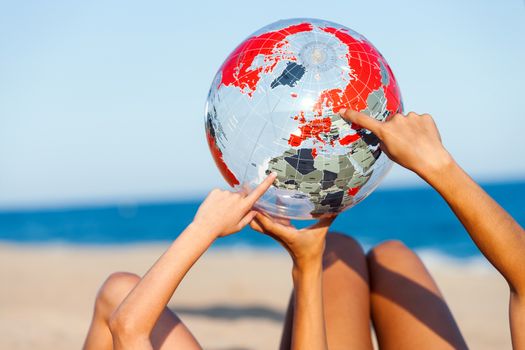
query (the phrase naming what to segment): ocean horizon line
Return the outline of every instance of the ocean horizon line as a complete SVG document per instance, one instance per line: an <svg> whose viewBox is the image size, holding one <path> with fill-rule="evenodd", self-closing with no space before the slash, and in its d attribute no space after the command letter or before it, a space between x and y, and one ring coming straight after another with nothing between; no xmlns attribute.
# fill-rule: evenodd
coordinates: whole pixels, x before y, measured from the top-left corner
<svg viewBox="0 0 525 350"><path fill-rule="evenodd" d="M191 221L200 204L200 199L108 205L10 211L0 211L0 242L32 245L36 244L49 245L58 244L86 246L95 245L107 246L160 243L173 241ZM365 247L370 247L389 239L401 240L409 247L418 251L434 251L456 258L480 257L480 253L459 221L439 194L430 187L409 187L374 191L367 199L339 215L330 229L356 238ZM480 184L486 191L522 225L525 225L525 180L501 183ZM270 248L277 245L272 239L246 228L238 234L222 238L216 242L216 247L230 247L246 245L257 248ZM308 222L294 222L300 227Z"/></svg>
<svg viewBox="0 0 525 350"><path fill-rule="evenodd" d="M174 203L192 203L202 201L212 188L208 190L182 193L174 195L158 196L152 196L146 195L135 198L127 197L115 197L104 199L68 200L53 202L37 202L29 204L0 204L0 214L21 212L52 211L92 209L115 207L129 207L147 205L160 205ZM381 185L370 194L385 192L395 192L425 190L434 190L427 184L423 180L415 182L385 185ZM491 179L482 181L478 181L481 187L487 187L525 184L525 177L513 177L505 179Z"/></svg>

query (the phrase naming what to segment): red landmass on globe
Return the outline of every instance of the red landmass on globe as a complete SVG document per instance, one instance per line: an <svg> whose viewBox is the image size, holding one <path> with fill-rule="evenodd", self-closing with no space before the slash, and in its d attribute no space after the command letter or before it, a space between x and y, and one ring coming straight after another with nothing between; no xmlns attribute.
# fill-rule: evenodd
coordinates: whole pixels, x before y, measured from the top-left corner
<svg viewBox="0 0 525 350"><path fill-rule="evenodd" d="M231 171L223 160L223 156L221 151L217 145L215 140L209 132L206 132L207 140L214 159L219 170L230 186L234 186L239 184L239 180L236 177Z"/></svg>
<svg viewBox="0 0 525 350"><path fill-rule="evenodd" d="M360 111L367 107L367 103L366 99L371 92L381 87L381 73L379 61L380 55L374 47L365 42L361 42L353 37L347 32L336 28L327 27L322 30L333 35L349 48L346 57L351 71L348 73L349 81L344 90L339 88L326 90L322 92L313 108L315 113L321 116L323 113L323 107L330 107L336 113L345 108L349 108Z"/></svg>
<svg viewBox="0 0 525 350"><path fill-rule="evenodd" d="M358 186L358 187L351 188L347 190L347 194L353 196L358 192L361 187L362 186Z"/></svg>
<svg viewBox="0 0 525 350"><path fill-rule="evenodd" d="M292 119L299 121L299 134L291 134L288 140L288 144L293 147L299 147L305 140L313 138L323 144L326 144L326 140L321 137L321 134L330 132L332 124L330 117L318 118L308 121L306 121L304 111ZM361 137L358 133L346 135L346 136L336 141L341 145L346 146L356 141ZM312 155L315 159L318 153L315 147L312 151ZM333 146L333 142L329 143Z"/></svg>
<svg viewBox="0 0 525 350"><path fill-rule="evenodd" d="M322 119L316 119L306 122L304 115L303 113L298 121L303 125L299 126L300 135L291 134L288 142L292 147L297 147L305 140L310 138L314 138L324 143L324 140L320 136L321 133L328 133L331 128L331 118L327 117Z"/></svg>
<svg viewBox="0 0 525 350"><path fill-rule="evenodd" d="M348 145L356 141L360 138L360 135L356 133L357 134L351 134L344 137L339 140L339 143L344 146L347 145Z"/></svg>
<svg viewBox="0 0 525 350"><path fill-rule="evenodd" d="M294 55L286 51L284 47L287 44L286 37L301 32L311 31L313 28L310 23L304 23L295 25L249 38L239 45L230 55L223 64L221 68L222 75L220 85L237 87L243 92L251 96L256 89L261 73L271 73L275 67L281 60L296 61L297 59ZM252 69L252 63L258 55L263 55L265 63L269 63L264 67L262 66Z"/></svg>

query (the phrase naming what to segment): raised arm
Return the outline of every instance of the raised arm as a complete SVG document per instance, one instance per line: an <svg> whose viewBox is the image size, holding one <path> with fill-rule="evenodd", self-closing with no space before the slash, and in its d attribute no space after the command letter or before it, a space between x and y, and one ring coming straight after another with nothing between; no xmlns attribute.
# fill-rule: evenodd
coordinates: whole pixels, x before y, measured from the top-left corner
<svg viewBox="0 0 525 350"><path fill-rule="evenodd" d="M515 349L525 349L525 277L525 233L522 227L502 208L474 181L465 173L443 146L436 126L431 116L427 114L419 115L411 112L406 116L396 114L386 122L382 123L362 113L348 110L342 113L343 118L372 131L381 141L381 147L391 159L408 169L416 173L439 192L456 215L482 253L503 276L508 283L511 291L511 300L510 315L513 344Z"/></svg>
<svg viewBox="0 0 525 350"><path fill-rule="evenodd" d="M138 284L125 299L111 318L110 327L113 336L115 349L151 349L149 338L151 332L160 315L172 296L177 287L191 267L213 242L218 237L227 235L239 231L251 221L256 213L251 209L256 201L271 185L275 178L273 174L267 178L252 192L248 195L226 191L216 190L212 191L200 207L193 221L180 235L144 276Z"/></svg>
<svg viewBox="0 0 525 350"><path fill-rule="evenodd" d="M255 218L250 224L253 229L269 235L281 243L289 252L293 261L292 275L294 287L294 308L292 334L291 349L297 349L328 350L323 307L322 294L322 260L326 235L333 218L322 219L316 224L308 228L299 230L290 225L289 222L268 217L262 214L257 214Z"/></svg>

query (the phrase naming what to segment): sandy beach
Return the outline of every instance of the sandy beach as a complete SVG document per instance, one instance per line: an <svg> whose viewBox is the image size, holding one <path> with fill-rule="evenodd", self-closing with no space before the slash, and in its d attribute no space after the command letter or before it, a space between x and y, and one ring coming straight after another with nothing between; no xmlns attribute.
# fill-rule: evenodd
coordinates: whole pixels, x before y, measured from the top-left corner
<svg viewBox="0 0 525 350"><path fill-rule="evenodd" d="M0 244L0 349L77 349L81 347L90 319L96 291L107 275L114 271L128 271L143 274L164 250L167 245L149 245L114 247L42 246ZM211 250L196 264L177 291L170 304L199 340L205 349L277 349L284 313L291 288L289 257L282 252L230 248L226 250ZM511 349L507 313L508 303L508 290L502 278L490 267L473 264L426 259L456 318L471 349Z"/></svg>

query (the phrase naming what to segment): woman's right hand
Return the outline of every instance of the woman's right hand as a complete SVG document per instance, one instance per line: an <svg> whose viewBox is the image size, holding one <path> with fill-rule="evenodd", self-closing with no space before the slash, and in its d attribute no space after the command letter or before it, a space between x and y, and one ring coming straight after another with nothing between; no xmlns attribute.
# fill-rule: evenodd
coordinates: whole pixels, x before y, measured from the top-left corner
<svg viewBox="0 0 525 350"><path fill-rule="evenodd" d="M311 266L315 266L321 263L325 245L325 238L331 224L336 216L321 219L315 224L309 227L302 229L298 229L291 225L288 220L273 218L258 212L250 224L251 228L257 231L268 235L277 240L290 254L294 263L294 268L302 270Z"/></svg>
<svg viewBox="0 0 525 350"><path fill-rule="evenodd" d="M363 113L351 110L345 110L341 112L342 118L369 130L377 136L381 141L381 148L388 156L391 159L402 166L413 171L423 178L428 181L428 177L445 168L454 162L451 156L442 144L440 134L432 117L428 114L418 114L411 112L405 116L399 113L394 115L385 122L381 122Z"/></svg>

